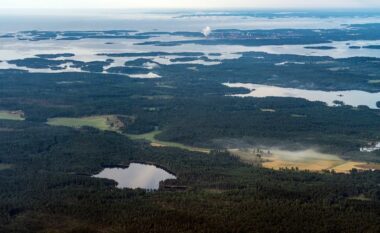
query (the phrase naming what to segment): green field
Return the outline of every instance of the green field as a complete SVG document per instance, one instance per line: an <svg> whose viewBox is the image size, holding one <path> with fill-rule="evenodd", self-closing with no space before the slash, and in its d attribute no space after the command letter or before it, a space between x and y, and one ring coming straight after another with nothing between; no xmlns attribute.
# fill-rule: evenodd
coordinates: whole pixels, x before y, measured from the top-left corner
<svg viewBox="0 0 380 233"><path fill-rule="evenodd" d="M22 120L26 119L24 117L24 113L21 111L0 111L0 120Z"/></svg>
<svg viewBox="0 0 380 233"><path fill-rule="evenodd" d="M369 80L368 83L373 84L380 84L380 80Z"/></svg>
<svg viewBox="0 0 380 233"><path fill-rule="evenodd" d="M140 135L132 134L126 134L130 139L135 140L145 140L150 142L152 146L159 147L174 147L182 149L196 152L209 153L210 151L209 149L196 147L189 146L179 143L163 141L156 139L156 136L162 132L158 130L143 134L138 134Z"/></svg>
<svg viewBox="0 0 380 233"><path fill-rule="evenodd" d="M48 119L47 123L48 125L57 126L63 126L76 128L80 128L85 126L90 127L91 127L104 131L112 131L119 132L121 127L122 127L122 123L120 122L116 116L108 115L104 115L106 116L94 116L78 118L52 118Z"/></svg>
<svg viewBox="0 0 380 233"><path fill-rule="evenodd" d="M0 171L3 170L9 169L13 166L10 164L6 164L0 163Z"/></svg>
<svg viewBox="0 0 380 233"><path fill-rule="evenodd" d="M94 116L78 118L64 118L66 117L58 118L52 118L48 119L47 124L53 126L63 126L75 128L88 127L92 127L104 131L112 131L120 133L120 128L122 127L122 123L118 120L117 116L108 115L104 116ZM157 147L174 147L190 151L200 152L204 153L208 153L211 151L208 149L189 146L179 143L163 141L156 139L156 136L162 132L157 130L144 134L134 135L136 134L123 134L133 140L145 140L150 142L152 146Z"/></svg>
<svg viewBox="0 0 380 233"><path fill-rule="evenodd" d="M291 114L291 117L296 118L304 118L308 116L305 115L295 114Z"/></svg>

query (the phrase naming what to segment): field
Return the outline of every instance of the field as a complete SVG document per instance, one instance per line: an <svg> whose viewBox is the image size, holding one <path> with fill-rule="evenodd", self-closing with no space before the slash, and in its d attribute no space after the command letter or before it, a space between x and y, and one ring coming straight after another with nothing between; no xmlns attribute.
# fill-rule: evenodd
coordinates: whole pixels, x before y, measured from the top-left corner
<svg viewBox="0 0 380 233"><path fill-rule="evenodd" d="M368 83L373 84L380 84L380 80L368 80Z"/></svg>
<svg viewBox="0 0 380 233"><path fill-rule="evenodd" d="M0 171L3 170L9 169L13 166L10 164L9 164L0 163Z"/></svg>
<svg viewBox="0 0 380 233"><path fill-rule="evenodd" d="M352 161L345 161L345 162L339 165L332 168L330 169L340 173L347 173L353 169L362 170L379 170L379 164L373 163L360 162Z"/></svg>
<svg viewBox="0 0 380 233"><path fill-rule="evenodd" d="M116 116L110 115L106 115L102 116L94 116L78 118L49 118L47 124L53 126L63 126L75 128L80 128L86 126L95 128L104 131L112 131L116 132L121 133L120 129L124 126L122 122ZM189 146L179 143L163 141L156 139L156 136L162 132L157 130L149 133L136 135L132 134L124 134L128 137L133 140L145 140L150 142L151 146L156 147L173 147L191 151L206 153L210 152L208 149Z"/></svg>
<svg viewBox="0 0 380 233"><path fill-rule="evenodd" d="M239 159L245 163L254 165L258 165L262 163L262 159L261 158L257 156L256 149L229 149L228 151L233 155L238 157Z"/></svg>
<svg viewBox="0 0 380 233"><path fill-rule="evenodd" d="M189 146L179 143L163 141L156 139L156 136L162 132L158 130L149 133L136 135L132 134L127 134L128 137L133 140L145 140L150 142L151 146L156 147L173 147L196 152L208 153L211 151L208 149Z"/></svg>
<svg viewBox="0 0 380 233"><path fill-rule="evenodd" d="M109 131L120 132L120 130L123 126L123 123L116 117L118 116L108 115L104 115L100 116L95 116L76 118L49 118L47 124L54 126L63 126L76 128L80 128L85 126L90 127L96 128L103 131Z"/></svg>
<svg viewBox="0 0 380 233"><path fill-rule="evenodd" d="M262 151L258 152L254 149L250 150L244 150L234 149L229 151L240 158L244 162L252 164L257 164L261 162L263 167L277 170L285 168L296 168L300 170L306 170L318 172L325 170L333 170L338 173L349 173L352 169L363 170L377 170L380 168L379 164L345 160L336 155L319 152L311 149L300 151L294 151L278 150L278 149L267 151Z"/></svg>
<svg viewBox="0 0 380 233"><path fill-rule="evenodd" d="M278 170L285 168L296 168L300 170L306 170L318 172L325 170L333 170L338 173L349 173L352 169L363 170L379 170L380 166L379 164L344 160L337 155L322 153L311 149L300 151L273 150L263 151L258 151L254 149L230 149L229 152L238 157L245 163L256 165L261 165L266 168ZM47 124L54 126L64 126L76 128L80 128L86 126L96 128L103 131L112 131L121 133L121 129L124 125L116 116L110 115L104 115L102 116L96 116L77 118L52 118L48 120ZM151 132L143 134L122 134L133 140L144 140L150 142L150 145L154 147L173 147L195 152L210 153L209 149L190 146L179 143L159 140L155 137L163 131L156 130Z"/></svg>
<svg viewBox="0 0 380 233"><path fill-rule="evenodd" d="M259 109L263 112L276 112L276 110L274 109Z"/></svg>
<svg viewBox="0 0 380 233"><path fill-rule="evenodd" d="M0 111L0 120L24 120L24 113L21 111Z"/></svg>

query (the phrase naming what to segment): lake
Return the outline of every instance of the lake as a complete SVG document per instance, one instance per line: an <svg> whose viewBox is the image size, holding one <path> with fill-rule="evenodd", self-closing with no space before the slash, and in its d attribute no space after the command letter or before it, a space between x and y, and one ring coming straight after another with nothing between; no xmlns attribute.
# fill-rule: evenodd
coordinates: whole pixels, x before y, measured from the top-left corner
<svg viewBox="0 0 380 233"><path fill-rule="evenodd" d="M150 165L138 163L132 163L126 168L106 168L99 173L92 177L99 178L103 178L113 180L117 182L117 188L129 188L133 189L140 188L150 190L159 190L159 182L170 179L176 179L176 176L173 175L164 170L153 165Z"/></svg>
<svg viewBox="0 0 380 233"><path fill-rule="evenodd" d="M356 90L342 91L332 91L310 90L291 88L286 88L274 86L264 85L245 83L224 83L222 84L231 88L244 88L250 90L250 93L246 94L235 94L230 96L243 97L255 97L259 98L270 97L286 97L301 98L306 99L310 101L320 101L325 103L330 106L336 106L335 101L343 102L345 105L349 105L355 107L362 105L367 106L372 109L379 109L376 104L380 99L380 93L371 93L363 91Z"/></svg>

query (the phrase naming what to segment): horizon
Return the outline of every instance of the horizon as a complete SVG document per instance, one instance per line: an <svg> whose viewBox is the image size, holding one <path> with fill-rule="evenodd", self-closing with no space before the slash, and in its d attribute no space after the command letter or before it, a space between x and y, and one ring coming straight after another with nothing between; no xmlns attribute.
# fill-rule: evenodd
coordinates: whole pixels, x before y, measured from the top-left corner
<svg viewBox="0 0 380 233"><path fill-rule="evenodd" d="M307 2L300 0L270 0L262 1L262 0L253 2L248 0L235 0L237 1L223 0L218 1L212 0L201 0L185 1L163 0L158 2L153 0L148 0L141 2L137 2L129 0L96 0L67 0L63 2L58 0L36 0L32 2L25 0L3 0L0 5L0 9L224 9L228 8L257 9L330 9L372 9L376 8L380 9L380 2L376 0L336 0L332 1L326 0L312 0ZM275 8L271 6L276 6Z"/></svg>
<svg viewBox="0 0 380 233"><path fill-rule="evenodd" d="M246 12L285 12L290 14L293 13L305 13L305 14L313 12L326 13L380 13L380 7L368 8L251 8L234 7L224 8L220 7L206 8L0 8L0 12L3 14L8 14L29 13L33 14L36 13L45 15L46 13L51 14L60 13L60 12L65 14L69 13L90 12L116 12L147 13L145 14L154 13L160 13L165 14L193 12L202 13L211 13Z"/></svg>

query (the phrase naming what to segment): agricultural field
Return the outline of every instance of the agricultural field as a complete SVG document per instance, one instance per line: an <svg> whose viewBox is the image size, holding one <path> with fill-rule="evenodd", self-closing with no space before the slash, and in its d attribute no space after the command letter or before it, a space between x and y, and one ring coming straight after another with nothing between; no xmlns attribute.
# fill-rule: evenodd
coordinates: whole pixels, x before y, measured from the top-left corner
<svg viewBox="0 0 380 233"><path fill-rule="evenodd" d="M98 129L104 131L112 131L122 133L122 129L124 126L123 122L120 121L117 116L111 115L105 115L103 116L95 116L76 118L52 118L48 119L47 124L53 126L62 126L76 128L86 127L90 127ZM196 152L208 153L211 151L208 149L189 146L179 143L157 140L156 136L162 132L157 130L148 133L142 134L124 134L128 137L133 140L144 140L150 142L150 145L154 147L173 147Z"/></svg>
<svg viewBox="0 0 380 233"><path fill-rule="evenodd" d="M47 124L53 126L63 126L75 128L87 127L91 127L104 131L109 131L120 132L121 128L123 127L123 123L119 120L117 116L111 115L103 115L101 116L94 116L75 118L64 118L66 117L58 118L52 118L48 119Z"/></svg>
<svg viewBox="0 0 380 233"><path fill-rule="evenodd" d="M350 173L353 169L360 170L379 170L380 163L373 163L345 160L336 155L324 153L311 149L299 151L290 151L275 149L267 149L263 150L251 149L229 149L230 152L246 163L259 165L259 164L266 168L278 170L283 169L291 169L306 170L315 172L330 171L334 171L338 173Z"/></svg>
<svg viewBox="0 0 380 233"><path fill-rule="evenodd" d="M155 137L161 133L161 131L157 130L151 132L144 134L135 135L131 134L127 134L128 137L133 140L145 140L149 142L151 146L156 147L173 147L182 149L195 152L208 153L210 153L210 149L195 147L190 146L179 143L164 141L158 139Z"/></svg>
<svg viewBox="0 0 380 233"><path fill-rule="evenodd" d="M24 113L21 111L8 111L0 110L0 120L17 120L15 121L25 120Z"/></svg>
<svg viewBox="0 0 380 233"><path fill-rule="evenodd" d="M373 84L380 84L380 80L369 80L368 83Z"/></svg>
<svg viewBox="0 0 380 233"><path fill-rule="evenodd" d="M12 168L12 166L13 165L9 164L0 163L0 171Z"/></svg>

